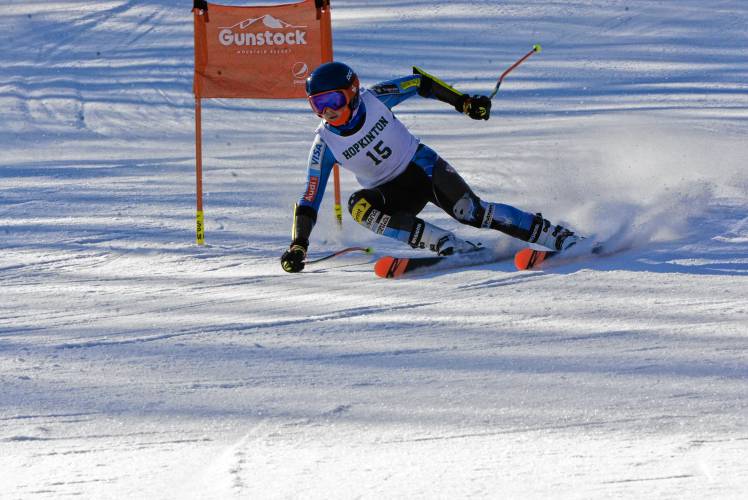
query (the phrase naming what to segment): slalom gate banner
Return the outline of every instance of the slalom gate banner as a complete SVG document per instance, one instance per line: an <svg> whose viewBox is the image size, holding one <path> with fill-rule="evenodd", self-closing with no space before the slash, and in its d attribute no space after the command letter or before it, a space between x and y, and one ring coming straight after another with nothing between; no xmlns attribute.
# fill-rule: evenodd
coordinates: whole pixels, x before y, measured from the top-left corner
<svg viewBox="0 0 748 500"><path fill-rule="evenodd" d="M329 3L316 0L305 0L297 3L269 6L226 6L204 2L205 9L195 9L194 24L195 62L194 95L204 98L305 98L305 79L311 71L324 62L332 60L332 41Z"/></svg>
<svg viewBox="0 0 748 500"><path fill-rule="evenodd" d="M296 3L268 6L227 6L210 3L204 0L194 0L194 69L193 92L195 96L196 193L197 203L196 230L197 244L205 244L204 227L202 177L202 151L201 98L306 98L305 82L310 73L322 63L333 61L330 0L304 0ZM342 213L336 164L335 169L335 213L338 224L342 228Z"/></svg>

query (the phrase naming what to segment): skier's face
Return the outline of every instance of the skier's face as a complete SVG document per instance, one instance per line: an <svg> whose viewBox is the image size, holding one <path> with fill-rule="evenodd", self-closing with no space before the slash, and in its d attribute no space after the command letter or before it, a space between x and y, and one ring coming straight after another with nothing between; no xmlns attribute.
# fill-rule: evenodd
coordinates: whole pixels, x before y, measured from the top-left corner
<svg viewBox="0 0 748 500"><path fill-rule="evenodd" d="M336 126L340 126L345 124L351 119L351 101L358 91L358 87L350 87L352 88L325 92L313 95L309 97L309 102L312 108L318 116L322 118L331 125Z"/></svg>
<svg viewBox="0 0 748 500"><path fill-rule="evenodd" d="M343 109L333 110L335 109L329 108L325 108L321 116L327 122L334 125L337 124L342 124L341 122L344 118L342 113Z"/></svg>

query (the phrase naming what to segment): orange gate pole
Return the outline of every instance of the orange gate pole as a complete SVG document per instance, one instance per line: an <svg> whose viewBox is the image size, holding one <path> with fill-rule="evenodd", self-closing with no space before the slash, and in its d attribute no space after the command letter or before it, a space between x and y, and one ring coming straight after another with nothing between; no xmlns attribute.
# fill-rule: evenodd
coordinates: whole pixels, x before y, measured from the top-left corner
<svg viewBox="0 0 748 500"><path fill-rule="evenodd" d="M196 166L196 240L198 245L203 245L205 241L203 205L202 172L202 144L201 121L201 98L195 97L195 114Z"/></svg>

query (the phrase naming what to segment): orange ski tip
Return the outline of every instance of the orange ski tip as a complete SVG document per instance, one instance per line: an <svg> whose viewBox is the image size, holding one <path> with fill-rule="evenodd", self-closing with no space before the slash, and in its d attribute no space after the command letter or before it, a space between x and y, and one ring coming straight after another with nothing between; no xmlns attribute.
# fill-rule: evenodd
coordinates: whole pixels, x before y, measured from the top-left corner
<svg viewBox="0 0 748 500"><path fill-rule="evenodd" d="M388 278L397 277L403 274L407 265L409 259L405 258L397 258L390 256L386 256L379 259L375 264L374 270L376 275L381 278Z"/></svg>
<svg viewBox="0 0 748 500"><path fill-rule="evenodd" d="M531 259L533 250L529 248L525 248L525 249L518 251L515 255L514 261L515 265L518 270L522 270L526 269Z"/></svg>
<svg viewBox="0 0 748 500"><path fill-rule="evenodd" d="M388 257L383 257L377 260L375 264L374 269L376 275L381 278L385 278L387 275L387 273L395 258L387 256Z"/></svg>
<svg viewBox="0 0 748 500"><path fill-rule="evenodd" d="M539 265L545 258L548 252L542 251L537 251L530 248L526 248L516 253L514 261L515 265L518 270L525 270L533 268Z"/></svg>

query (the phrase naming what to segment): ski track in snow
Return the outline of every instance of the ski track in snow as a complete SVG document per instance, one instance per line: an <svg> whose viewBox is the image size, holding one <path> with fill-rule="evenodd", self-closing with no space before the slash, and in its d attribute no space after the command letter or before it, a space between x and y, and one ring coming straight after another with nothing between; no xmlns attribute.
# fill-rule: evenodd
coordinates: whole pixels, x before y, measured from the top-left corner
<svg viewBox="0 0 748 500"><path fill-rule="evenodd" d="M533 210L617 246L611 256L567 262L546 270L518 273L508 261L430 272L405 280L378 280L371 271L376 257L350 254L289 276L279 266L316 121L303 101L209 100L203 105L207 246L194 245L192 22L189 6L114 0L86 2L13 2L2 9L0 39L6 42L0 74L0 280L0 497L7 498L520 498L744 498L748 495L748 185L745 168L748 109L748 5L738 0L665 2L648 1L513 2L333 1L335 56L357 68L364 85L403 75L415 64L472 93L488 93L499 73L537 42L545 49L511 74L502 85L489 122L472 122L437 102L414 98L395 109L400 119L452 163L483 198ZM347 245L373 245L377 256L411 251L369 234L346 216L344 233L338 233L326 198L312 239L311 256ZM519 247L507 238L457 225L445 214L427 207L425 217L501 254ZM354 179L343 173L343 193L356 189Z"/></svg>

